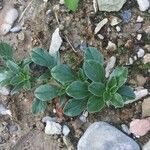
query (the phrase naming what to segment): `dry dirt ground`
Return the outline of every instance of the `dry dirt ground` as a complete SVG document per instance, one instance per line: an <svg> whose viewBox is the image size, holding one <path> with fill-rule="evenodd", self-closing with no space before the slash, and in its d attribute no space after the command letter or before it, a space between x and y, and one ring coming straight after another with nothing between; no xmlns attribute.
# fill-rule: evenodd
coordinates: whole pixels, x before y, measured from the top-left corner
<svg viewBox="0 0 150 150"><path fill-rule="evenodd" d="M149 12L140 12L137 5L134 0L129 0L124 6L121 11L113 13L99 12L95 14L93 9L92 0L82 0L78 11L74 13L67 10L64 5L59 5L59 0L51 0L46 4L41 0L34 0L29 6L30 0L3 0L3 9L0 10L0 24L2 23L3 17L6 13L8 11L9 5L13 5L19 12L20 17L26 7L28 6L27 10L20 21L16 21L15 25L22 25L22 31L18 33L8 33L6 36L0 35L0 41L6 41L13 45L16 59L22 59L29 55L32 48L36 46L48 49L51 41L51 37L56 27L60 27L61 32L61 36L63 39L63 43L61 47L62 61L69 63L73 66L77 63L81 61L81 46L86 46L86 44L96 47L101 50L105 56L106 60L113 55L117 57L117 64L125 64L128 60L130 56L136 55L138 48L143 47L146 53L150 52L149 46L150 35L145 32L149 27ZM31 106L33 98L33 91L26 93L23 91L12 97L7 97L0 95L0 101L8 106L13 113L12 117L4 116L0 116L0 149L3 150L52 150L67 149L65 144L63 142L61 136L48 136L44 134L44 126L41 122L41 118L46 115L55 116L52 106L45 113L38 116L33 116L31 113ZM139 101L120 109L108 108L104 109L102 112L95 114L90 114L87 119L87 123L83 123L77 118L67 118L66 116L62 123L66 123L71 129L70 139L75 148L75 150L79 139L89 125L95 121L106 121L114 125L119 128L121 124L125 124L129 125L129 122L134 118L141 118L141 105L142 101ZM97 36L93 32L96 25L99 21L106 17L116 16L120 17L121 12L125 10L131 10L132 14L132 17L128 23L120 23L121 31L119 34L113 26L112 28L109 24L102 28L100 32L103 35L104 39L102 40ZM130 72L130 74L128 82L134 87L141 85L149 89L150 81L148 71L142 67L142 60L138 59L134 64L128 67ZM150 137L150 132L147 135L135 140L141 145L147 142ZM118 45L116 50L106 50L109 39ZM139 15L144 18L144 22L137 24L136 20ZM141 33L143 36L139 42L136 38L137 33ZM137 76L144 77L141 79L137 78ZM46 14L49 9L50 13Z"/></svg>

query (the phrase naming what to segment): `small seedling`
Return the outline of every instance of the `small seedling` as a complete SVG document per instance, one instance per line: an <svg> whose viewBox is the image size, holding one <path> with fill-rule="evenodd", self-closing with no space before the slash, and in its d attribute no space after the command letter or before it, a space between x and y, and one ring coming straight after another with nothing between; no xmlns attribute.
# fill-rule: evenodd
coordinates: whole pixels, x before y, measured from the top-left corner
<svg viewBox="0 0 150 150"><path fill-rule="evenodd" d="M65 0L65 4L66 6L69 10L76 11L78 7L79 0Z"/></svg>

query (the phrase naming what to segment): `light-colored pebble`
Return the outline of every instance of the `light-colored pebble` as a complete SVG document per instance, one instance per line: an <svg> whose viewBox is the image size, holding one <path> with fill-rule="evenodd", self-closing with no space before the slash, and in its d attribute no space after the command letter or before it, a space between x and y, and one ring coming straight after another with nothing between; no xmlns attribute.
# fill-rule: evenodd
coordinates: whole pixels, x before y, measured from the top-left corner
<svg viewBox="0 0 150 150"><path fill-rule="evenodd" d="M70 129L67 127L69 126L63 125L62 130L62 132L64 136L68 136L70 132Z"/></svg>
<svg viewBox="0 0 150 150"><path fill-rule="evenodd" d="M118 26L116 26L116 31L119 32L121 31L121 28Z"/></svg>
<svg viewBox="0 0 150 150"><path fill-rule="evenodd" d="M15 33L20 32L22 30L21 26L17 26L13 27L10 31L10 32Z"/></svg>
<svg viewBox="0 0 150 150"><path fill-rule="evenodd" d="M142 34L137 34L137 40L140 41L142 37Z"/></svg>
<svg viewBox="0 0 150 150"><path fill-rule="evenodd" d="M150 63L150 54L146 54L143 58L143 63L145 64Z"/></svg>
<svg viewBox="0 0 150 150"><path fill-rule="evenodd" d="M110 18L110 22L111 26L115 26L119 24L121 21L118 17L114 16L111 16Z"/></svg>
<svg viewBox="0 0 150 150"><path fill-rule="evenodd" d="M141 23L139 22L143 22L144 19L142 18L144 17L138 16L136 22Z"/></svg>
<svg viewBox="0 0 150 150"><path fill-rule="evenodd" d="M142 117L150 117L150 97L146 98L148 99L144 99L144 101L142 103Z"/></svg>
<svg viewBox="0 0 150 150"><path fill-rule="evenodd" d="M107 46L106 49L112 51L116 50L117 48L116 44L110 41L109 41Z"/></svg>
<svg viewBox="0 0 150 150"><path fill-rule="evenodd" d="M150 4L149 0L137 0L137 2L139 6L140 11L145 11L149 8Z"/></svg>
<svg viewBox="0 0 150 150"><path fill-rule="evenodd" d="M137 53L138 58L142 58L144 56L145 52L141 47Z"/></svg>

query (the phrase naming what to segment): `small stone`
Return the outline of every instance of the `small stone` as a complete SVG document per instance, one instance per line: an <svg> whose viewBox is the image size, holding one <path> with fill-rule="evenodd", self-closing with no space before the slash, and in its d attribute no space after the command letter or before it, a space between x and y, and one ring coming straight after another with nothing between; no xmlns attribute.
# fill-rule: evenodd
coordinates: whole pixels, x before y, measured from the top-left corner
<svg viewBox="0 0 150 150"><path fill-rule="evenodd" d="M78 143L78 150L140 150L140 148L138 144L133 140L125 134L116 128L109 124L105 122L96 122L89 126L88 128L81 138Z"/></svg>
<svg viewBox="0 0 150 150"><path fill-rule="evenodd" d="M59 4L63 5L65 3L64 0L60 0L59 3Z"/></svg>
<svg viewBox="0 0 150 150"><path fill-rule="evenodd" d="M126 10L122 12L121 15L121 16L123 20L123 22L128 23L131 19L132 15L131 10Z"/></svg>
<svg viewBox="0 0 150 150"><path fill-rule="evenodd" d="M115 16L111 16L110 18L110 22L111 26L115 26L121 22L121 20L119 18Z"/></svg>
<svg viewBox="0 0 150 150"><path fill-rule="evenodd" d="M142 37L142 34L138 34L137 36L137 40L140 41Z"/></svg>
<svg viewBox="0 0 150 150"><path fill-rule="evenodd" d="M7 127L8 131L12 134L15 132L21 131L20 130L20 128L18 124L14 123L12 124L8 124Z"/></svg>
<svg viewBox="0 0 150 150"><path fill-rule="evenodd" d="M52 117L54 118L47 116L45 116L42 120L42 122L46 123L47 121L51 121L56 122L57 118L56 120L56 117Z"/></svg>
<svg viewBox="0 0 150 150"><path fill-rule="evenodd" d="M144 136L150 129L150 119L149 121L150 117L149 119L147 118L145 119L140 119L142 120L138 119L134 119L130 124L130 132L132 133L137 137Z"/></svg>
<svg viewBox="0 0 150 150"><path fill-rule="evenodd" d="M129 65L131 65L135 62L134 61L130 56L129 61Z"/></svg>
<svg viewBox="0 0 150 150"><path fill-rule="evenodd" d="M126 48L131 49L132 49L134 44L132 40L127 40L126 44L125 45Z"/></svg>
<svg viewBox="0 0 150 150"><path fill-rule="evenodd" d="M24 41L25 38L25 34L22 32L18 34L18 38L20 41Z"/></svg>
<svg viewBox="0 0 150 150"><path fill-rule="evenodd" d="M131 133L127 125L126 124L122 124L121 126L123 131L129 135L131 134Z"/></svg>
<svg viewBox="0 0 150 150"><path fill-rule="evenodd" d="M118 26L116 26L116 31L119 32L121 31L121 28Z"/></svg>
<svg viewBox="0 0 150 150"><path fill-rule="evenodd" d="M15 33L17 33L21 31L22 30L21 26L17 26L13 27L10 31L10 32Z"/></svg>
<svg viewBox="0 0 150 150"><path fill-rule="evenodd" d="M150 4L149 0L137 0L137 2L139 6L140 11L145 11L149 8Z"/></svg>
<svg viewBox="0 0 150 150"><path fill-rule="evenodd" d="M110 41L109 40L108 45L106 48L108 50L113 51L117 49L117 48L116 44Z"/></svg>
<svg viewBox="0 0 150 150"><path fill-rule="evenodd" d="M86 41L82 41L80 45L80 50L83 51L88 47L88 45Z"/></svg>
<svg viewBox="0 0 150 150"><path fill-rule="evenodd" d="M139 87L143 87L146 82L147 78L146 78L141 75L137 75L136 79Z"/></svg>
<svg viewBox="0 0 150 150"><path fill-rule="evenodd" d="M0 114L3 115L7 115L12 116L12 114L10 110L5 108L4 105L0 104Z"/></svg>
<svg viewBox="0 0 150 150"><path fill-rule="evenodd" d="M137 56L135 56L133 57L135 61L137 60Z"/></svg>
<svg viewBox="0 0 150 150"><path fill-rule="evenodd" d="M6 87L0 87L0 94L1 94L6 96L10 94L10 89Z"/></svg>
<svg viewBox="0 0 150 150"><path fill-rule="evenodd" d="M143 146L142 150L150 150L150 140Z"/></svg>
<svg viewBox="0 0 150 150"><path fill-rule="evenodd" d="M138 16L136 22L143 22L144 19L140 16Z"/></svg>
<svg viewBox="0 0 150 150"><path fill-rule="evenodd" d="M103 40L104 38L104 36L100 34L96 35L100 38L99 39Z"/></svg>
<svg viewBox="0 0 150 150"><path fill-rule="evenodd" d="M146 99L144 99L144 101L142 103L142 117L149 117L150 115L150 97Z"/></svg>
<svg viewBox="0 0 150 150"><path fill-rule="evenodd" d="M70 129L67 127L69 126L63 125L62 130L62 132L64 136L68 136L70 132Z"/></svg>
<svg viewBox="0 0 150 150"><path fill-rule="evenodd" d="M141 47L137 53L138 58L142 58L144 56L145 52Z"/></svg>
<svg viewBox="0 0 150 150"><path fill-rule="evenodd" d="M150 63L150 54L146 54L143 58L143 63L145 64Z"/></svg>
<svg viewBox="0 0 150 150"><path fill-rule="evenodd" d="M1 31L2 35L6 35L10 30L12 26L6 23L5 23L1 25Z"/></svg>
<svg viewBox="0 0 150 150"><path fill-rule="evenodd" d="M51 135L57 134L60 135L61 133L61 125L58 123L51 121L47 121L46 123L45 132L46 134Z"/></svg>
<svg viewBox="0 0 150 150"><path fill-rule="evenodd" d="M114 56L112 56L109 60L106 66L105 71L106 72L105 77L108 78L111 72L115 65L116 61L116 57Z"/></svg>
<svg viewBox="0 0 150 150"><path fill-rule="evenodd" d="M97 34L101 29L108 21L108 19L106 18L104 19L98 23L95 29L94 34Z"/></svg>
<svg viewBox="0 0 150 150"><path fill-rule="evenodd" d="M98 5L99 9L99 11L105 11L109 12L114 11L118 11L122 8L126 1L127 0L97 0Z"/></svg>

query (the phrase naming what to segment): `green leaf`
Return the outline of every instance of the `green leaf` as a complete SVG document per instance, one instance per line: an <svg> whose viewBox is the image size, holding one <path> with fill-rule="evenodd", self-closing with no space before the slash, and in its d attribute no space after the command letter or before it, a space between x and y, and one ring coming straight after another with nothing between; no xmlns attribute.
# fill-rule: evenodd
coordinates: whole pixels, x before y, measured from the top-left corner
<svg viewBox="0 0 150 150"><path fill-rule="evenodd" d="M66 104L64 108L64 114L71 117L76 116L80 114L86 109L87 105L87 99L70 99Z"/></svg>
<svg viewBox="0 0 150 150"><path fill-rule="evenodd" d="M128 86L122 86L117 92L121 95L124 101L135 99L135 95L133 90Z"/></svg>
<svg viewBox="0 0 150 150"><path fill-rule="evenodd" d="M26 90L31 90L31 82L29 80L25 80L24 83L23 89Z"/></svg>
<svg viewBox="0 0 150 150"><path fill-rule="evenodd" d="M116 93L110 101L112 105L116 108L119 108L124 106L124 102L121 95L117 93Z"/></svg>
<svg viewBox="0 0 150 150"><path fill-rule="evenodd" d="M78 79L82 81L85 81L87 79L83 69L81 68L79 68L78 75Z"/></svg>
<svg viewBox="0 0 150 150"><path fill-rule="evenodd" d="M17 64L12 61L8 60L6 63L8 68L14 73L17 74L19 74L20 70L20 68Z"/></svg>
<svg viewBox="0 0 150 150"><path fill-rule="evenodd" d="M104 67L102 65L95 61L91 60L88 60L84 62L83 67L85 73L87 77L91 80L95 82L102 82L104 80L105 76Z"/></svg>
<svg viewBox="0 0 150 150"><path fill-rule="evenodd" d="M71 81L75 80L75 78L74 73L73 73L71 68L67 65L61 64L62 65L58 65L53 68L52 67L51 74L52 75L54 79L63 84L70 82L73 82Z"/></svg>
<svg viewBox="0 0 150 150"><path fill-rule="evenodd" d="M20 83L23 82L23 79L21 75L16 75L11 79L10 84L15 85Z"/></svg>
<svg viewBox="0 0 150 150"><path fill-rule="evenodd" d="M19 92L19 89L20 91L23 87L24 83L22 82L20 83L19 83L16 85L15 86L12 90L11 93L11 95L13 95Z"/></svg>
<svg viewBox="0 0 150 150"><path fill-rule="evenodd" d="M99 82L93 82L88 86L88 90L93 94L96 96L102 97L105 90L105 85Z"/></svg>
<svg viewBox="0 0 150 150"><path fill-rule="evenodd" d="M105 101L109 101L112 97L111 93L110 93L107 91L105 91L103 95L104 102Z"/></svg>
<svg viewBox="0 0 150 150"><path fill-rule="evenodd" d="M116 93L116 92L118 89L117 83L117 79L114 77L113 77L109 79L106 86L107 91L111 93Z"/></svg>
<svg viewBox="0 0 150 150"><path fill-rule="evenodd" d="M51 75L49 71L46 72L40 76L37 80L40 81L45 81L49 79L50 79Z"/></svg>
<svg viewBox="0 0 150 150"><path fill-rule="evenodd" d="M78 7L79 0L65 0L65 5L67 6L69 10L76 11Z"/></svg>
<svg viewBox="0 0 150 150"><path fill-rule="evenodd" d="M55 87L51 86L47 84L46 85L42 85L37 88L34 93L36 98L37 98L43 101L47 101L51 100L56 97L57 97L58 93L58 89Z"/></svg>
<svg viewBox="0 0 150 150"><path fill-rule="evenodd" d="M32 106L32 113L35 115L41 112L44 112L47 107L47 103L35 98L33 101Z"/></svg>
<svg viewBox="0 0 150 150"><path fill-rule="evenodd" d="M72 97L76 99L81 99L86 98L89 94L88 87L87 83L79 81L75 81L69 85L66 90L66 93L71 97Z"/></svg>
<svg viewBox="0 0 150 150"><path fill-rule="evenodd" d="M13 59L12 58L12 54L13 56L12 49L12 48L9 44L1 42L0 45L0 55L5 61Z"/></svg>
<svg viewBox="0 0 150 150"><path fill-rule="evenodd" d="M92 47L87 47L89 48L85 49L84 59L87 60L92 60L96 61L102 65L104 64L104 60L103 56L96 48Z"/></svg>
<svg viewBox="0 0 150 150"><path fill-rule="evenodd" d="M111 73L110 78L115 77L117 81L117 84L118 88L122 86L126 81L128 76L128 69L124 67L116 67L118 68L114 68L116 69Z"/></svg>
<svg viewBox="0 0 150 150"><path fill-rule="evenodd" d="M88 112L91 112L92 113L100 111L105 105L105 103L103 99L99 97L95 96L91 96L93 97L90 97L87 104L87 108Z"/></svg>
<svg viewBox="0 0 150 150"><path fill-rule="evenodd" d="M56 64L55 60L46 50L39 48L34 48L33 50L32 48L31 55L31 60L35 63L42 66L49 67L47 68L52 69Z"/></svg>

